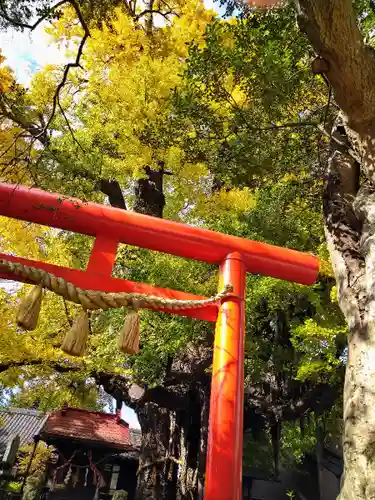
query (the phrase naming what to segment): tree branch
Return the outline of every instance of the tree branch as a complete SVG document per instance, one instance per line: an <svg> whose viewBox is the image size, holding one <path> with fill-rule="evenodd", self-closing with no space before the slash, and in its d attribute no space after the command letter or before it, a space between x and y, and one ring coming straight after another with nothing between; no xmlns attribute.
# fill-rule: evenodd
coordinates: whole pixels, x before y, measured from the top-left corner
<svg viewBox="0 0 375 500"><path fill-rule="evenodd" d="M136 6L136 2L134 2L131 0L124 0L124 6L127 13L130 17L134 18L135 16Z"/></svg>
<svg viewBox="0 0 375 500"><path fill-rule="evenodd" d="M146 15L150 15L155 14L161 15L163 17L168 20L168 16L173 15L179 17L178 13L174 12L176 11L171 10L164 12L159 10L147 9L143 11L135 17L135 20L138 21L143 17Z"/></svg>
<svg viewBox="0 0 375 500"><path fill-rule="evenodd" d="M103 193L107 195L111 206L119 208L126 210L127 209L124 197L123 196L120 185L117 180L101 179L97 185L99 190Z"/></svg>
<svg viewBox="0 0 375 500"><path fill-rule="evenodd" d="M320 124L317 122L305 121L291 122L287 122L281 125L277 125L271 122L271 126L267 127L256 127L249 123L246 116L241 108L233 97L226 89L222 89L225 95L225 99L240 116L245 127L251 131L259 132L277 130L281 130L287 128L317 127Z"/></svg>
<svg viewBox="0 0 375 500"><path fill-rule="evenodd" d="M10 23L22 28L33 30L55 10L59 7L65 4L70 4L74 9L83 30L84 34L79 44L76 56L75 61L65 65L62 78L55 91L53 98L52 110L47 122L41 127L27 121L20 115L13 110L9 111L5 106L4 102L0 101L0 107L3 115L10 119L19 125L33 137L41 142L45 146L49 145L48 129L55 115L58 106L71 134L74 141L85 152L81 145L77 140L60 103L60 93L67 81L69 72L72 68L81 67L80 61L82 56L84 47L87 40L90 35L89 29L78 4L77 0L61 0L52 7L46 14L42 16L33 24L20 23L9 18L1 6L0 15Z"/></svg>
<svg viewBox="0 0 375 500"><path fill-rule="evenodd" d="M46 131L51 123L54 117L57 105L59 104L60 93L65 84L67 80L70 69L80 67L82 68L80 61L83 53L83 49L85 44L87 40L90 35L89 29L85 20L84 19L79 6L76 0L68 0L74 8L76 12L81 25L84 31L84 35L79 45L75 61L72 63L68 63L65 67L62 79L58 85L55 91L53 99L53 105L51 114L43 130Z"/></svg>
<svg viewBox="0 0 375 500"><path fill-rule="evenodd" d="M26 23L22 23L12 19L7 15L3 7L4 6L0 6L0 16L4 18L8 23L14 26L19 27L23 29L28 29L32 31L36 29L42 22L48 18L51 13L59 7L67 3L72 3L72 0L61 0L56 4L49 9L48 10L45 15L41 16L35 23L31 25Z"/></svg>
<svg viewBox="0 0 375 500"><path fill-rule="evenodd" d="M154 403L164 408L174 410L180 408L185 408L187 404L187 400L185 394L179 394L173 390L162 387L157 387L149 389L133 383L128 379L118 374L102 372L98 372L92 371L91 376L103 387L105 391L117 400L122 400L128 406L133 408L138 407L150 402Z"/></svg>
<svg viewBox="0 0 375 500"><path fill-rule="evenodd" d="M313 122L288 122L283 124L279 125L272 123L270 127L268 127L253 129L256 130L261 131L276 130L288 128L292 128L313 127L317 127L319 123Z"/></svg>
<svg viewBox="0 0 375 500"><path fill-rule="evenodd" d="M0 374L12 368L21 367L36 366L40 366L44 365L55 370L60 373L66 373L74 371L78 371L82 368L78 366L61 364L57 362L50 362L44 359L37 359L33 360L12 361L4 363L0 363Z"/></svg>
<svg viewBox="0 0 375 500"><path fill-rule="evenodd" d="M49 140L45 128L37 125L34 123L27 121L23 115L16 110L12 104L6 101L6 100L3 94L0 98L0 110L3 116L8 119L12 121L21 127L25 131L29 133L35 140L39 140L44 146L48 146Z"/></svg>
<svg viewBox="0 0 375 500"><path fill-rule="evenodd" d="M73 140L79 147L82 151L84 153L86 153L85 149L82 146L75 136L74 132L64 111L61 105L59 95L57 96L57 100L60 111L61 112L66 123L69 131Z"/></svg>
<svg viewBox="0 0 375 500"><path fill-rule="evenodd" d="M306 33L317 54L326 61L326 68L324 72L334 91L336 101L340 107L347 115L352 126L357 132L366 131L375 117L375 51L370 47L365 45L357 25L351 0L296 0L298 19L301 30Z"/></svg>
<svg viewBox="0 0 375 500"><path fill-rule="evenodd" d="M293 421L312 412L320 414L330 408L341 392L342 388L342 380L339 380L335 385L322 383L315 385L297 383L287 394L280 394L276 399L269 397L270 392L269 388L256 386L252 386L245 388L245 410L250 409L260 415L262 415L269 421L279 420L284 421ZM243 428L247 428L246 420ZM343 380L344 370L342 370L342 378Z"/></svg>

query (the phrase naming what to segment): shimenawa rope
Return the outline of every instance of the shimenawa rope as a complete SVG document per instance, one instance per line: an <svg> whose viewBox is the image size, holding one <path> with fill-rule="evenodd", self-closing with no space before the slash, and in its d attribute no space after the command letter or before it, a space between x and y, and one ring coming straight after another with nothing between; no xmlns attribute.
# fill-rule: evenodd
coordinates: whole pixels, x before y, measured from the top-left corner
<svg viewBox="0 0 375 500"><path fill-rule="evenodd" d="M197 300L180 300L165 298L144 294L120 292L121 293L109 293L91 290L84 290L70 283L65 280L43 270L27 266L23 264L0 259L0 270L10 272L29 281L51 291L67 300L80 304L86 309L102 309L128 307L136 309L149 307L154 308L162 308L167 310L198 309L220 301L233 291L232 285L226 285L223 291L214 296L207 299Z"/></svg>

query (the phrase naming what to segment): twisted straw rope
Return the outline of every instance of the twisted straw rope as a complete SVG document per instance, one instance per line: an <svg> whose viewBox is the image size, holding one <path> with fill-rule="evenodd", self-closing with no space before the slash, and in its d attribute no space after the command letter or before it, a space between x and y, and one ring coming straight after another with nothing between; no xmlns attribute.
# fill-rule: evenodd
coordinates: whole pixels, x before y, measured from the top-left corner
<svg viewBox="0 0 375 500"><path fill-rule="evenodd" d="M181 300L162 298L155 296L144 294L120 292L121 293L109 293L91 290L84 290L56 276L41 269L27 266L20 263L0 259L0 270L10 272L44 288L45 288L66 299L81 305L86 309L102 309L128 307L136 309L149 307L158 309L161 308L172 311L186 309L198 309L220 301L234 289L231 285L226 285L223 291L214 296L207 299L197 300Z"/></svg>

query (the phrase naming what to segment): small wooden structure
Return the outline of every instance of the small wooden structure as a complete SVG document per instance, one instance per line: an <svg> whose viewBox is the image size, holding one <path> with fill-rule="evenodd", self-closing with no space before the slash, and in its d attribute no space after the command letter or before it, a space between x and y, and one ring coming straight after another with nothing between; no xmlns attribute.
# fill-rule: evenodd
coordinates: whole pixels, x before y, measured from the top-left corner
<svg viewBox="0 0 375 500"><path fill-rule="evenodd" d="M116 490L125 490L128 494L128 500L132 500L135 494L138 463L138 452L137 445L132 438L131 432L127 423L121 419L119 414L114 415L71 408L65 408L49 415L45 425L39 435L42 440L56 449L56 453L48 468L48 478L46 487L49 491L47 497L51 500L89 500L110 499Z"/></svg>
<svg viewBox="0 0 375 500"><path fill-rule="evenodd" d="M128 424L117 414L110 414L65 407L48 415L35 410L19 409L5 409L0 411L2 423L0 430L0 464L4 460L8 443L13 436L17 436L22 446L43 441L56 449L52 459L47 465L47 475L44 490L41 498L82 500L103 499L112 498L114 491L123 490L128 491L128 500L134 499L141 441L141 432L136 429L130 429ZM0 499L18 498L22 495L6 493L6 485L0 488ZM18 480L23 479L23 487L28 476L28 471L24 477L19 475L16 464L9 479ZM35 448L30 455L29 467L33 463ZM9 480L8 476L3 478Z"/></svg>

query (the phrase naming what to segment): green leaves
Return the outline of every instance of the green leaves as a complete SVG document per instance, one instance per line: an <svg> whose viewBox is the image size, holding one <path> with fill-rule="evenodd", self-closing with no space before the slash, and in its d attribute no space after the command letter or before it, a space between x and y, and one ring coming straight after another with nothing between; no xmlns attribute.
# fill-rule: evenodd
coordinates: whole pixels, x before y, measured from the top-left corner
<svg viewBox="0 0 375 500"><path fill-rule="evenodd" d="M60 97L64 115L58 111L51 125L50 143L42 151L35 149L33 179L40 187L100 202L107 202L99 187L101 179L118 180L128 209L138 205L134 186L146 176L146 167L165 174L157 189L166 202L163 214L165 218L324 256L327 261L320 203L323 187L322 173L328 144L319 127L336 111L327 108L328 92L323 81L310 72L310 50L305 39L298 31L292 9L251 12L246 19L215 20L194 0L174 4L180 15L149 37L123 9L109 10L106 24L93 23L82 62L85 70L72 71ZM14 367L2 375L2 383L14 389L13 404L52 409L64 403L100 409L109 402L91 377L94 371L118 374L151 387L165 384L169 360L178 358L189 345L212 345L214 325L162 313L141 310L141 350L138 356L124 356L116 349L116 337L122 326L125 310L96 311L90 316L91 332L87 354L72 372L60 373L53 368L53 361L69 365L73 361L62 357L58 347L75 309L52 296L46 299L41 326L33 335L19 333L10 321L15 299L4 293L0 361L42 359L39 366ZM270 420L285 414L292 419L300 396L320 384L338 384L345 329L341 315L332 299L332 273L328 264L317 285L308 287L256 275L248 276L246 306L246 398ZM113 276L206 295L214 294L217 287L217 267L125 245L120 245ZM31 228L26 232L17 224L6 225L3 220L2 250L48 260L57 264L85 269L93 241L83 236ZM34 79L33 87L21 104L34 118L37 110L45 121L49 116L53 91L62 69L48 67ZM301 458L303 451L314 446L313 423L303 436L296 424L286 426L282 439L286 457ZM74 14L67 12L50 30L57 40L75 38ZM264 455L250 453L265 466L270 466L269 443L265 438ZM6 131L7 143L11 143L14 131ZM250 399L255 391L258 400Z"/></svg>
<svg viewBox="0 0 375 500"><path fill-rule="evenodd" d="M310 378L317 381L326 375L333 373L342 363L338 357L336 339L342 335L345 335L347 331L344 326L334 325L330 328L327 324L323 326L310 318L302 324L295 327L292 334L291 341L293 346L300 355L300 360L296 378L302 381Z"/></svg>

